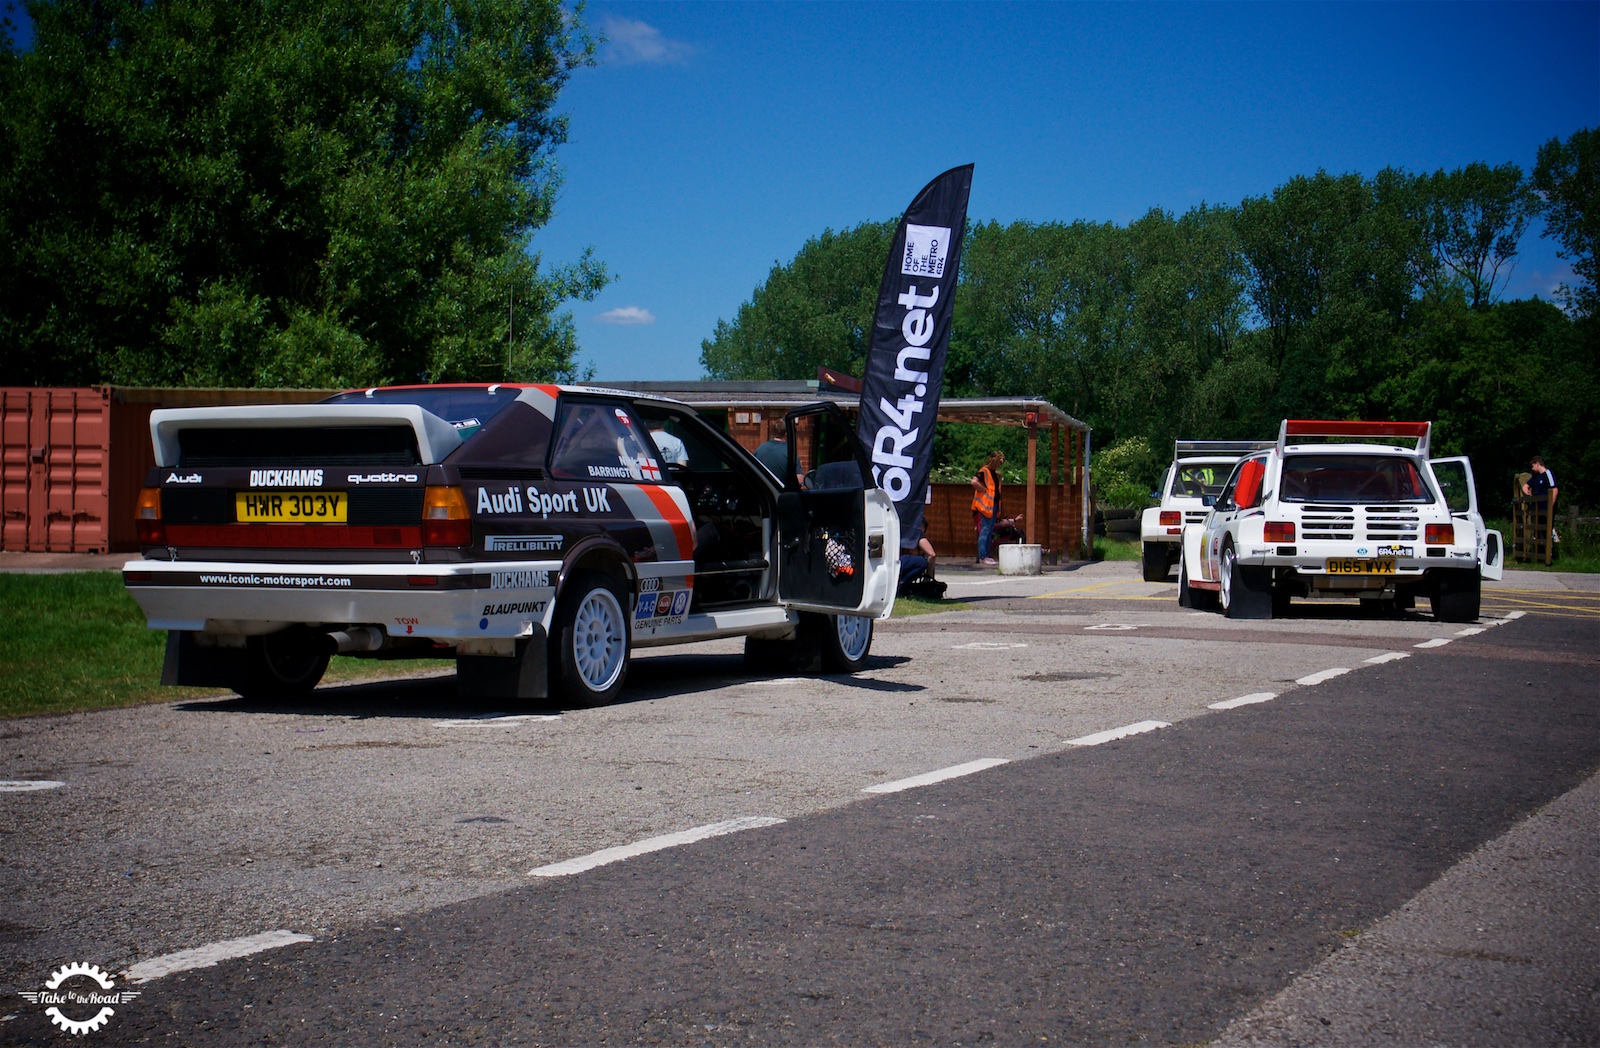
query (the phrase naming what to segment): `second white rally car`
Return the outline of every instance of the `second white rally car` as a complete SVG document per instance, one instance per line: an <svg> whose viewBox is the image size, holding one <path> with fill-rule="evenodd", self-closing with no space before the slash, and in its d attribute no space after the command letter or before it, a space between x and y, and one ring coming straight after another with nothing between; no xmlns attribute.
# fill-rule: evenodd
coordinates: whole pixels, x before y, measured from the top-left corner
<svg viewBox="0 0 1600 1048"><path fill-rule="evenodd" d="M1504 564L1501 534L1486 527L1478 510L1470 462L1465 457L1430 459L1431 422L1285 420L1275 445L1240 460L1202 522L1183 526L1179 602L1189 608L1219 607L1231 618L1269 618L1287 613L1293 597L1359 597L1393 611L1410 609L1419 597L1429 598L1435 618L1456 623L1479 617L1482 579L1501 579Z"/></svg>

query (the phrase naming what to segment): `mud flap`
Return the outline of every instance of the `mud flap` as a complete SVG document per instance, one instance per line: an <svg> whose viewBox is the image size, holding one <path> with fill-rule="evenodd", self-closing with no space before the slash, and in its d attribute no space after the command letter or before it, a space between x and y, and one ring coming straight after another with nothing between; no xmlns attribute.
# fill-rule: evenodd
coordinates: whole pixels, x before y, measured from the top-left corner
<svg viewBox="0 0 1600 1048"><path fill-rule="evenodd" d="M197 644L191 631L169 630L161 679L162 685L172 685L235 688L245 670L246 648L203 647Z"/></svg>
<svg viewBox="0 0 1600 1048"><path fill-rule="evenodd" d="M458 655L456 660L458 692L464 699L483 699L534 700L548 698L548 648L546 634L542 626L534 624L532 637L518 639L514 656Z"/></svg>

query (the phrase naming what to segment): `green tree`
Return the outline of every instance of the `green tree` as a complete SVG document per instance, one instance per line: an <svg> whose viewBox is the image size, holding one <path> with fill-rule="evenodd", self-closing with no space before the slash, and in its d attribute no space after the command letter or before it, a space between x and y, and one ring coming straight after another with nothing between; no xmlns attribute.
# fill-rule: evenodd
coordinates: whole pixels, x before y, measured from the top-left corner
<svg viewBox="0 0 1600 1048"><path fill-rule="evenodd" d="M1552 236L1562 245L1561 256L1569 260L1579 283L1566 289L1570 304L1577 312L1596 317L1600 298L1600 263L1597 259L1597 249L1600 245L1600 130L1590 128L1577 131L1564 142L1554 138L1539 149L1532 179L1533 187L1542 199L1540 208L1547 228L1546 235Z"/></svg>
<svg viewBox="0 0 1600 1048"><path fill-rule="evenodd" d="M712 379L812 379L820 366L859 376L864 372L884 263L899 222L864 223L841 233L830 230L806 242L789 264L774 263L766 281L739 310L733 322L719 319L713 336L702 342L701 365Z"/></svg>
<svg viewBox="0 0 1600 1048"><path fill-rule="evenodd" d="M0 218L13 252L0 258L0 338L14 355L13 379L39 383L317 384L571 376L576 343L561 301L594 296L608 277L588 254L569 266L545 268L530 250L533 232L549 218L559 178L552 153L566 139L566 123L553 106L572 69L592 61L594 45L575 16L553 0L427 0L391 5L325 0L62 0L32 4L35 47L0 68L0 136L13 160L0 186Z"/></svg>
<svg viewBox="0 0 1600 1048"><path fill-rule="evenodd" d="M1431 245L1431 256L1451 277L1464 283L1471 308L1485 311L1494 299L1496 283L1503 284L1502 273L1514 258L1536 202L1519 166L1509 163L1492 168L1481 162L1447 173L1442 169L1422 180L1423 220Z"/></svg>
<svg viewBox="0 0 1600 1048"><path fill-rule="evenodd" d="M1273 384L1265 404L1265 419L1289 416L1382 417L1386 408L1372 396L1373 385L1396 366L1396 340L1406 320L1420 273L1428 268L1426 239L1416 213L1413 179L1389 168L1370 181L1358 175L1295 177L1267 198L1246 199L1238 214L1241 245L1251 268L1249 295L1264 329Z"/></svg>

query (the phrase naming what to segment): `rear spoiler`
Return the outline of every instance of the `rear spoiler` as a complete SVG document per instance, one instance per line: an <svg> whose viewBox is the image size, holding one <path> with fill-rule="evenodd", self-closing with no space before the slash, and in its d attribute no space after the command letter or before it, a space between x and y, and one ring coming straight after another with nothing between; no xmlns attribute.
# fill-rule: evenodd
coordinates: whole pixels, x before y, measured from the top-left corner
<svg viewBox="0 0 1600 1048"><path fill-rule="evenodd" d="M1277 446L1280 456L1290 437L1387 438L1415 439L1417 453L1424 458L1428 457L1432 422L1325 420L1285 420L1281 425Z"/></svg>
<svg viewBox="0 0 1600 1048"><path fill-rule="evenodd" d="M1252 452L1270 449L1275 445L1272 441L1185 440L1177 440L1175 444L1174 459L1197 455L1232 455L1242 457Z"/></svg>
<svg viewBox="0 0 1600 1048"><path fill-rule="evenodd" d="M462 443L461 435L449 422L414 404L379 404L323 403L159 409L151 412L150 423L157 465L163 469L177 465L179 454L178 432L187 429L216 428L265 428L358 427L406 425L416 433L418 450L425 465L439 462Z"/></svg>

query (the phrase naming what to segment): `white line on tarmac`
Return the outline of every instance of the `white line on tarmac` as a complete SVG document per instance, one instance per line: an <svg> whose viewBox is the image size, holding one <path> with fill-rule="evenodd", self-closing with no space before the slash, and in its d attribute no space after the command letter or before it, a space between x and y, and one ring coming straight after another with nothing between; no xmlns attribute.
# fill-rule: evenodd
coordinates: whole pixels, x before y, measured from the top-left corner
<svg viewBox="0 0 1600 1048"><path fill-rule="evenodd" d="M903 779L871 786L864 788L862 792L875 793L891 793L927 785L953 778L963 776L1007 763L1007 759L985 758Z"/></svg>
<svg viewBox="0 0 1600 1048"><path fill-rule="evenodd" d="M513 725L533 721L555 721L560 719L560 715L521 715L487 714L468 718L442 720L434 722L434 727L442 728Z"/></svg>
<svg viewBox="0 0 1600 1048"><path fill-rule="evenodd" d="M1208 708L1215 710L1228 710L1247 705L1265 702L1276 698L1276 693L1264 692L1262 693L1252 693L1232 699L1209 704Z"/></svg>
<svg viewBox="0 0 1600 1048"><path fill-rule="evenodd" d="M1507 613L1505 617L1506 621L1518 619L1524 616L1526 612L1522 610L1516 610Z"/></svg>
<svg viewBox="0 0 1600 1048"><path fill-rule="evenodd" d="M743 817L693 828L599 851L583 856L539 867L529 871L528 876L555 877L576 874L601 866L657 851L688 844L712 837L780 824L787 821L781 818L763 817Z"/></svg>
<svg viewBox="0 0 1600 1048"><path fill-rule="evenodd" d="M1170 726L1167 722L1147 720L1066 741L1066 745L1079 746L1088 746L1097 745Z"/></svg>
<svg viewBox="0 0 1600 1048"><path fill-rule="evenodd" d="M952 650L1008 650L1028 647L1027 643L973 642L954 646Z"/></svg>
<svg viewBox="0 0 1600 1048"><path fill-rule="evenodd" d="M1485 632L1484 627L1469 627L1459 631L1454 636L1461 637L1473 636Z"/></svg>
<svg viewBox="0 0 1600 1048"><path fill-rule="evenodd" d="M1336 667L1321 671L1296 679L1295 683L1305 686L1313 686L1349 672L1349 668Z"/></svg>
<svg viewBox="0 0 1600 1048"><path fill-rule="evenodd" d="M61 781L49 780L2 780L0 784L0 792L24 792L53 789L64 787L65 783Z"/></svg>
<svg viewBox="0 0 1600 1048"><path fill-rule="evenodd" d="M1381 655L1366 659L1364 662L1368 664L1380 664L1400 660L1409 657L1409 653L1395 652L1388 652Z"/></svg>
<svg viewBox="0 0 1600 1048"><path fill-rule="evenodd" d="M130 982L143 983L185 970L213 966L225 960L241 957L297 943L313 941L312 936L283 930L277 930L252 936L223 941L192 949L179 951L136 963L126 973Z"/></svg>
<svg viewBox="0 0 1600 1048"><path fill-rule="evenodd" d="M1413 646L1419 649L1427 649L1441 647L1452 642L1452 638L1435 638L1415 645Z"/></svg>

